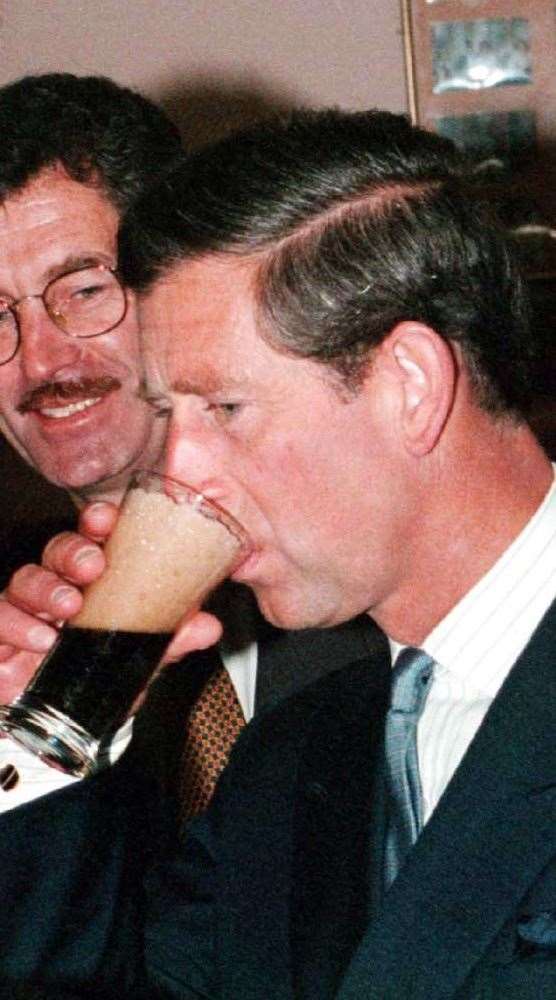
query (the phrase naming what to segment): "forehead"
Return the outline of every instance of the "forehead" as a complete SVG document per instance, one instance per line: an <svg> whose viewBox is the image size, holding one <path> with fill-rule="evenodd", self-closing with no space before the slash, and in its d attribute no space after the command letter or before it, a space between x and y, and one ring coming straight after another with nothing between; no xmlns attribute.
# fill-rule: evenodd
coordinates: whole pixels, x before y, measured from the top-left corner
<svg viewBox="0 0 556 1000"><path fill-rule="evenodd" d="M7 268L35 279L41 274L67 257L88 255L114 259L119 218L117 211L101 190L72 180L61 168L52 167L44 170L20 190L8 196L0 206L0 274Z"/></svg>
<svg viewBox="0 0 556 1000"><path fill-rule="evenodd" d="M140 301L141 328L146 352L164 371L168 384L173 385L179 380L198 376L220 378L258 369L272 358L280 356L260 337L254 288L257 267L253 260L211 257L182 264L166 275Z"/></svg>

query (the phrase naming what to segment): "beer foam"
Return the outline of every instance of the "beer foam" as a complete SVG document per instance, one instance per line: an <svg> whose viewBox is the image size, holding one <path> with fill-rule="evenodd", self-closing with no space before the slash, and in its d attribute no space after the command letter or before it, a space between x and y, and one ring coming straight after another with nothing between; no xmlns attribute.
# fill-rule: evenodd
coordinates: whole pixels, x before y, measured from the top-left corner
<svg viewBox="0 0 556 1000"><path fill-rule="evenodd" d="M105 548L107 566L102 576L85 590L83 608L71 621L71 625L94 629L153 632L171 632L185 615L198 607L205 597L230 571L242 543L211 510L203 510L204 498L171 497L161 492L147 492L141 488L134 488L127 496L114 531Z"/></svg>

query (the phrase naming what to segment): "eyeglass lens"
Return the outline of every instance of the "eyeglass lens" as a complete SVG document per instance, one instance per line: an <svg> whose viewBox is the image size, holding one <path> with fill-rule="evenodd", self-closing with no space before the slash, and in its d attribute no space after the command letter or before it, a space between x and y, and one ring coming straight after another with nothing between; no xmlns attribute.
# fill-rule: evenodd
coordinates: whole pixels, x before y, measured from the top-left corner
<svg viewBox="0 0 556 1000"><path fill-rule="evenodd" d="M106 267L96 266L68 273L51 281L38 298L42 298L47 313L57 327L70 336L80 338L95 336L113 329L123 318L126 308L125 292L114 273ZM19 324L16 305L0 298L0 364L9 361L15 354L19 344Z"/></svg>

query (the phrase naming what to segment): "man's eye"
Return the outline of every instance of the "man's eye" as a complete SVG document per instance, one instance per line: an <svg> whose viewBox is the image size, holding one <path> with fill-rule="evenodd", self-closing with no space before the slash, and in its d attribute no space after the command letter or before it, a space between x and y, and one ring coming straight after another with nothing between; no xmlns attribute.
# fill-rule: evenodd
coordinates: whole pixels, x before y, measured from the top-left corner
<svg viewBox="0 0 556 1000"><path fill-rule="evenodd" d="M222 402L220 403L212 403L208 405L208 409L214 416L217 421L221 423L227 423L232 417L236 415L240 409L241 404L233 402Z"/></svg>
<svg viewBox="0 0 556 1000"><path fill-rule="evenodd" d="M71 295L71 299L76 300L88 300L96 298L106 294L106 285L100 284L90 284L85 286L79 287L72 291Z"/></svg>

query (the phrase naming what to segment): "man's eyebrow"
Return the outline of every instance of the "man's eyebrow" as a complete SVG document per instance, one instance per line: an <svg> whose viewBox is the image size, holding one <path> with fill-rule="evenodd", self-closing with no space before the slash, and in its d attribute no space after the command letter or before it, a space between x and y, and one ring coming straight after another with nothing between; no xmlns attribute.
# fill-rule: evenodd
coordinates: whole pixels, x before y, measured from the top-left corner
<svg viewBox="0 0 556 1000"><path fill-rule="evenodd" d="M174 379L171 383L171 390L182 395L192 395L203 396L240 388L242 385L242 381L233 377L219 376L207 374L203 376L202 382L192 380L185 376Z"/></svg>
<svg viewBox="0 0 556 1000"><path fill-rule="evenodd" d="M93 255L89 254L70 254L61 261L49 267L44 275L45 282L48 283L56 278L72 271L100 265L113 266L113 260L109 255L102 253Z"/></svg>
<svg viewBox="0 0 556 1000"><path fill-rule="evenodd" d="M44 287L57 278L74 271L101 265L108 267L114 267L113 259L107 254L100 253L93 256L89 254L71 254L59 262L51 266L44 272L42 280ZM5 293L0 290L0 298L4 299L9 302L13 300L9 294Z"/></svg>

